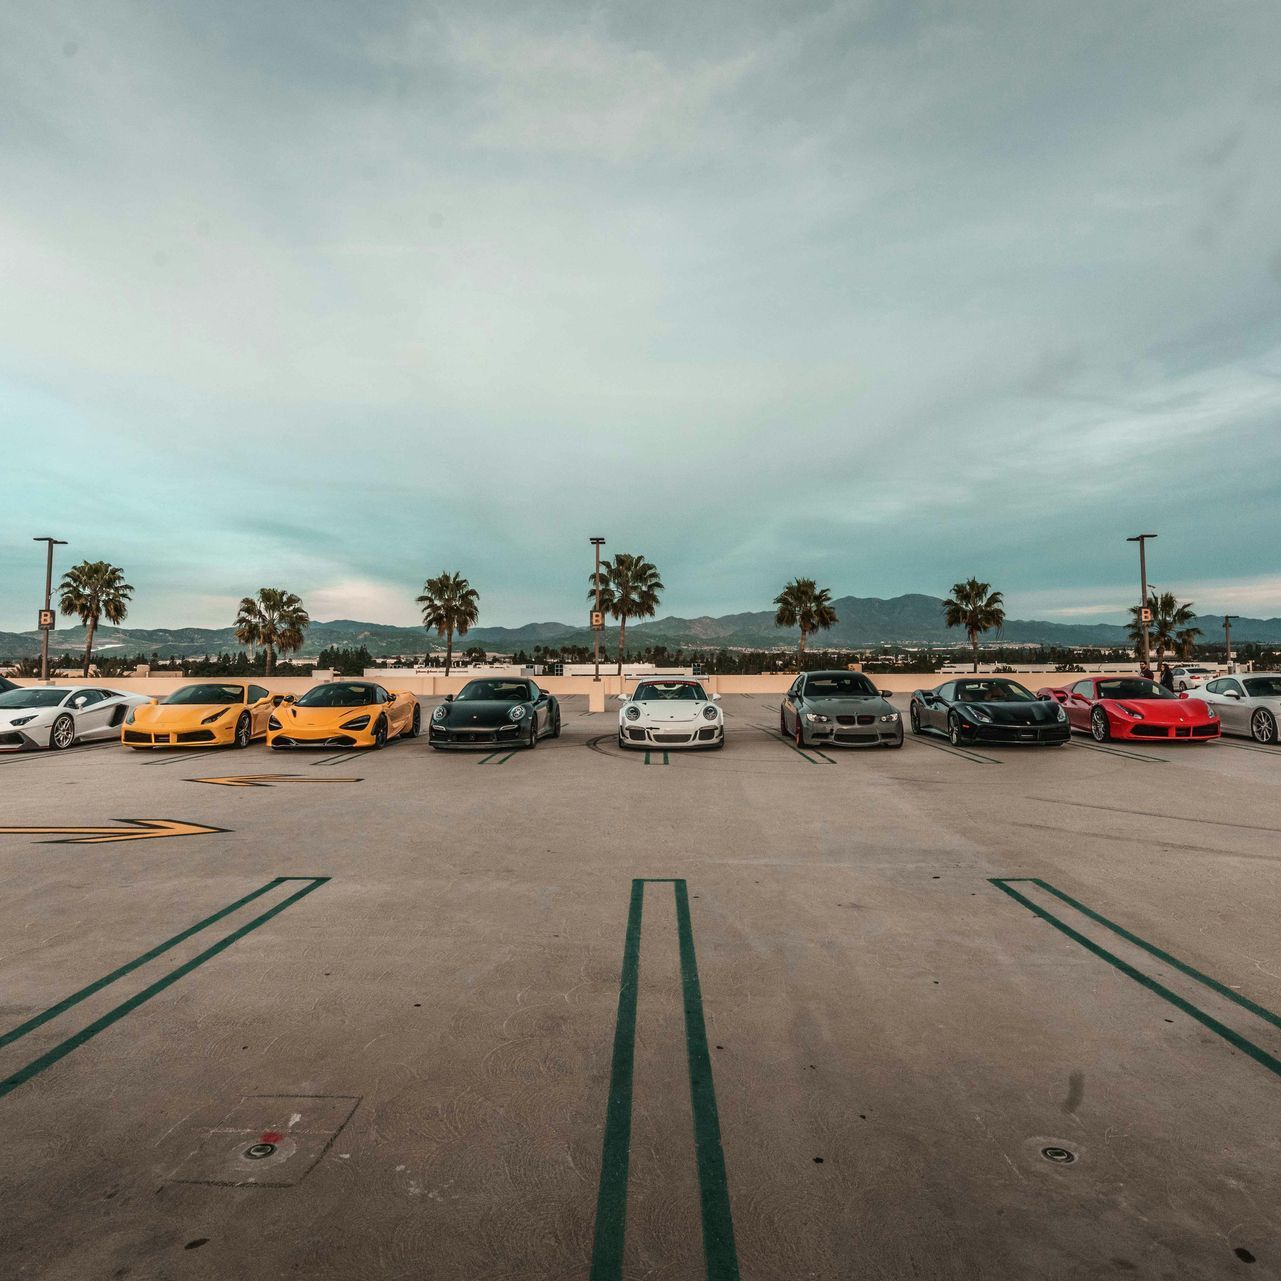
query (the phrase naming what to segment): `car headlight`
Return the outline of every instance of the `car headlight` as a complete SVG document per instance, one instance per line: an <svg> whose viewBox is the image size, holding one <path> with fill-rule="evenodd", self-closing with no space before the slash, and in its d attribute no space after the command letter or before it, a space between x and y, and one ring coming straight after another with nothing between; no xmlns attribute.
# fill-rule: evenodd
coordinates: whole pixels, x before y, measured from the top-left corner
<svg viewBox="0 0 1281 1281"><path fill-rule="evenodd" d="M1122 704L1118 706L1119 710L1134 719L1142 719L1144 718L1142 713L1128 706Z"/></svg>
<svg viewBox="0 0 1281 1281"><path fill-rule="evenodd" d="M443 704L436 707L432 714L432 720L437 723L442 723L447 719L448 713L446 705Z"/></svg>
<svg viewBox="0 0 1281 1281"><path fill-rule="evenodd" d="M715 720L717 717L717 710L713 705L708 705L703 710L703 716L709 720Z"/></svg>
<svg viewBox="0 0 1281 1281"><path fill-rule="evenodd" d="M224 708L202 719L201 724L210 724L216 721L226 713L227 709Z"/></svg>
<svg viewBox="0 0 1281 1281"><path fill-rule="evenodd" d="M509 712L509 718L513 721L519 721L524 718L527 709L522 705L516 705L511 708Z"/></svg>
<svg viewBox="0 0 1281 1281"><path fill-rule="evenodd" d="M625 718L631 721L639 720L641 714L639 708L632 706L628 706L624 712Z"/></svg>
<svg viewBox="0 0 1281 1281"><path fill-rule="evenodd" d="M36 718L34 714L32 715L11 720L10 725L15 727L29 723Z"/></svg>
<svg viewBox="0 0 1281 1281"><path fill-rule="evenodd" d="M1067 721L1068 717L1064 707L1060 704L1055 703L1056 719L1060 722Z"/></svg>
<svg viewBox="0 0 1281 1281"><path fill-rule="evenodd" d="M367 727L370 722L370 714L364 714L341 724L340 728L346 730L361 730Z"/></svg>
<svg viewBox="0 0 1281 1281"><path fill-rule="evenodd" d="M898 721L900 716L899 712L893 712L881 715L879 719L881 723L893 723Z"/></svg>
<svg viewBox="0 0 1281 1281"><path fill-rule="evenodd" d="M135 721L135 716L136 708L130 707L126 715L125 720L125 724L133 724Z"/></svg>
<svg viewBox="0 0 1281 1281"><path fill-rule="evenodd" d="M812 723L829 723L830 719L828 716L815 713L805 713L806 719Z"/></svg>
<svg viewBox="0 0 1281 1281"><path fill-rule="evenodd" d="M985 723L992 723L992 716L986 710L979 708L971 708L971 713L976 719Z"/></svg>
<svg viewBox="0 0 1281 1281"><path fill-rule="evenodd" d="M270 730L282 730L282 724L274 714L269 719L268 725Z"/></svg>

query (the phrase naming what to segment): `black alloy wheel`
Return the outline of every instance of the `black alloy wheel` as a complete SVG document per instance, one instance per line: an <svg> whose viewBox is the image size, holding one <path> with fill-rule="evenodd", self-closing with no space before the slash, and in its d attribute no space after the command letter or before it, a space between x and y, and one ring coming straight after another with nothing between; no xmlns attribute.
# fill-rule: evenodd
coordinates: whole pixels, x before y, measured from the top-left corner
<svg viewBox="0 0 1281 1281"><path fill-rule="evenodd" d="M234 734L233 744L236 749L245 749L250 745L252 734L252 723L248 712L241 714L237 722Z"/></svg>
<svg viewBox="0 0 1281 1281"><path fill-rule="evenodd" d="M531 713L529 734L526 747L531 750L537 747L539 738L537 717L536 713Z"/></svg>
<svg viewBox="0 0 1281 1281"><path fill-rule="evenodd" d="M374 726L373 737L373 748L377 750L383 748L387 742L388 728L387 723L384 717L380 715Z"/></svg>
<svg viewBox="0 0 1281 1281"><path fill-rule="evenodd" d="M416 738L420 736L421 730L421 707L416 704L413 711L410 726L407 732L409 737Z"/></svg>
<svg viewBox="0 0 1281 1281"><path fill-rule="evenodd" d="M948 734L950 742L955 747L962 747L962 723L957 713L953 712L949 714L948 727Z"/></svg>
<svg viewBox="0 0 1281 1281"><path fill-rule="evenodd" d="M1095 706L1091 715L1091 733L1096 742L1103 743L1108 741L1111 737L1111 732L1107 714L1103 708Z"/></svg>
<svg viewBox="0 0 1281 1281"><path fill-rule="evenodd" d="M50 747L54 750L65 750L71 747L75 740L75 729L73 717L65 713L58 716L51 729L50 740Z"/></svg>
<svg viewBox="0 0 1281 1281"><path fill-rule="evenodd" d="M561 734L561 716L559 707L557 707L554 718L552 731L550 737L557 740Z"/></svg>
<svg viewBox="0 0 1281 1281"><path fill-rule="evenodd" d="M1277 722L1273 714L1265 708L1257 708L1252 714L1250 724L1252 738L1257 742L1265 744L1271 744L1277 742L1278 732Z"/></svg>
<svg viewBox="0 0 1281 1281"><path fill-rule="evenodd" d="M912 733L918 735L921 733L921 725L919 707L914 700L910 705L909 718Z"/></svg>

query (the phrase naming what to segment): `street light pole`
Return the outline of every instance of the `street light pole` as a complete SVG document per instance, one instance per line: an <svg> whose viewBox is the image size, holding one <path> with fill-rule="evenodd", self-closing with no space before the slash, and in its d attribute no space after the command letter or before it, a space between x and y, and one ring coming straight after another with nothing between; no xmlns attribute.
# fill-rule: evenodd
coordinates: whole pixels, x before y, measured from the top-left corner
<svg viewBox="0 0 1281 1281"><path fill-rule="evenodd" d="M1149 533L1127 538L1128 542L1138 542L1139 548L1141 587L1140 612L1139 616L1141 641L1141 662L1144 667L1150 667L1149 625L1144 613L1149 607L1149 591L1146 572L1145 543L1146 539L1155 539L1158 535Z"/></svg>
<svg viewBox="0 0 1281 1281"><path fill-rule="evenodd" d="M1225 635L1225 669L1230 672L1233 668L1230 638L1231 625L1231 621L1240 616L1227 615L1226 613L1223 618L1224 631Z"/></svg>
<svg viewBox="0 0 1281 1281"><path fill-rule="evenodd" d="M601 547L605 542L604 537L592 537L588 539L595 549L595 574L594 578L595 594L595 604L594 613L598 616L601 612L601 582L600 577ZM594 644L594 680L600 682L600 639L602 627L593 620Z"/></svg>
<svg viewBox="0 0 1281 1281"><path fill-rule="evenodd" d="M55 545L66 545L66 541L48 537L37 537L32 541L44 541L47 545L46 582L44 598L44 611L47 615L51 607L53 564L53 549ZM49 633L52 628L41 626L41 681L48 681L48 667Z"/></svg>

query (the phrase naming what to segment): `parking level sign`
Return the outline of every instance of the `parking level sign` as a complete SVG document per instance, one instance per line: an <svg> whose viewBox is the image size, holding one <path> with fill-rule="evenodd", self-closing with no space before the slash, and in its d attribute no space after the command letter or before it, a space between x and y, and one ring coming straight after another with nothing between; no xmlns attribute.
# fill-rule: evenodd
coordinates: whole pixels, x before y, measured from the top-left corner
<svg viewBox="0 0 1281 1281"><path fill-rule="evenodd" d="M38 614L38 630L53 630L55 625L55 614L53 610L49 609L41 609Z"/></svg>
<svg viewBox="0 0 1281 1281"><path fill-rule="evenodd" d="M1140 612L1140 618L1143 623L1151 623L1153 616L1151 608L1143 607Z"/></svg>
<svg viewBox="0 0 1281 1281"><path fill-rule="evenodd" d="M604 615L603 611L591 611L590 617L591 619L591 628L594 630L601 630L604 626Z"/></svg>

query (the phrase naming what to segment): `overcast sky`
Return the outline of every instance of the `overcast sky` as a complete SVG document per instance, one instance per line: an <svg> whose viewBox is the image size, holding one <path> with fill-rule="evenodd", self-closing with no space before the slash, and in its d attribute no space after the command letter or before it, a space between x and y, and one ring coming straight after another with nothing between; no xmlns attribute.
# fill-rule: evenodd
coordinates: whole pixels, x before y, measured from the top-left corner
<svg viewBox="0 0 1281 1281"><path fill-rule="evenodd" d="M1273 0L1152 0L639 4L29 3L0 7L0 628L31 628L42 587L41 533L69 539L61 560L109 559L136 585L132 625L227 625L240 595L266 584L298 590L316 617L411 623L424 576L457 568L480 590L486 625L581 617L592 533L656 561L667 585L662 614L764 609L790 575L813 575L839 595L939 594L972 573L1005 590L1012 617L1118 618L1138 591L1130 533L1155 530L1150 577L1208 610L1281 615L1281 7Z"/></svg>

